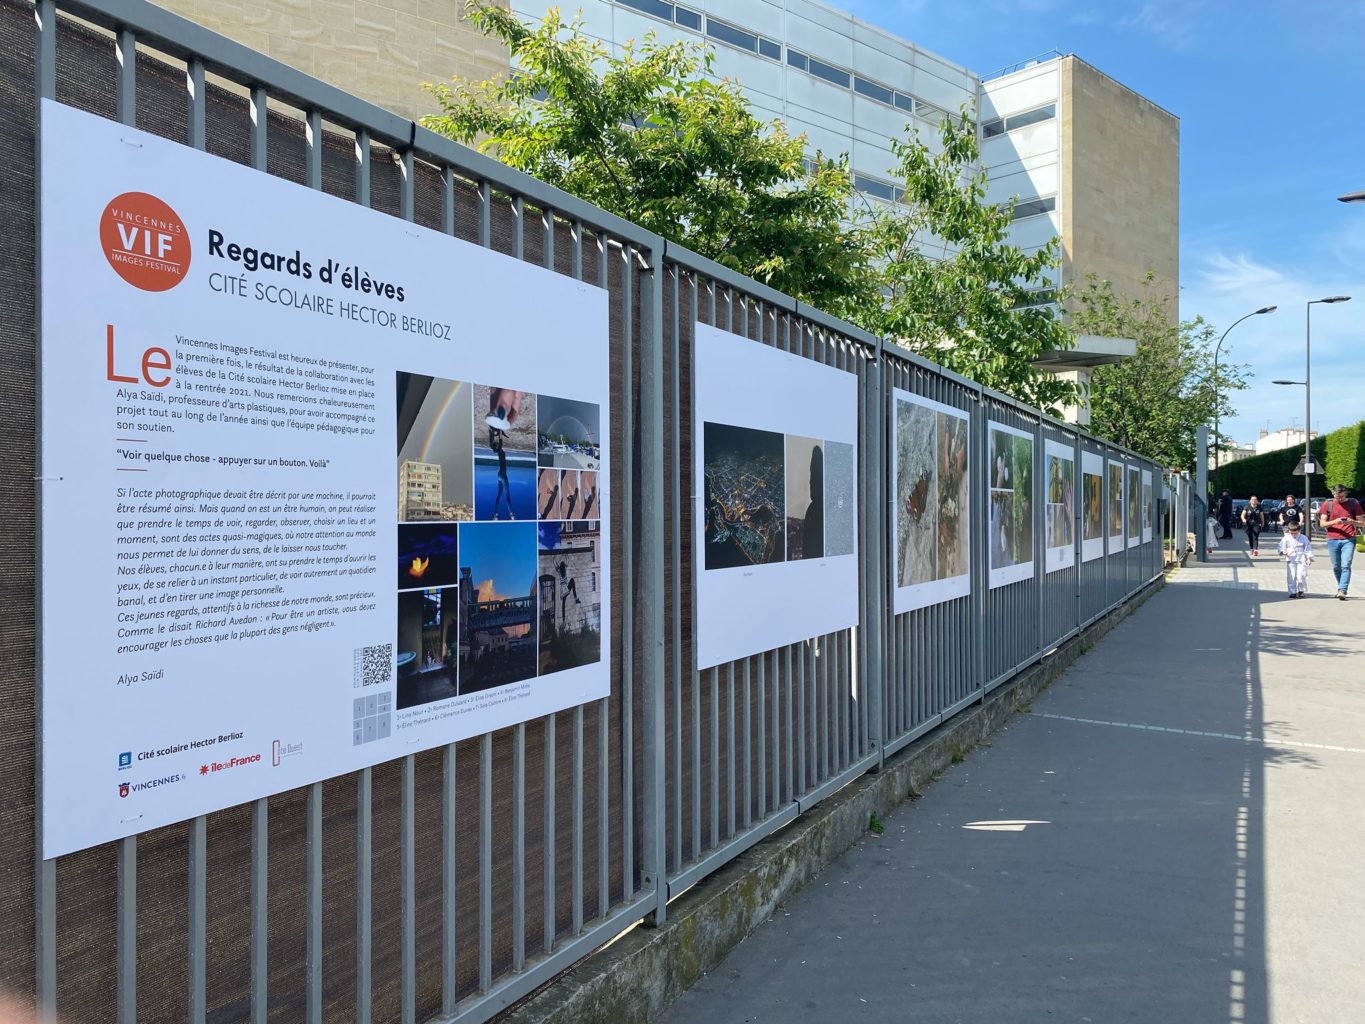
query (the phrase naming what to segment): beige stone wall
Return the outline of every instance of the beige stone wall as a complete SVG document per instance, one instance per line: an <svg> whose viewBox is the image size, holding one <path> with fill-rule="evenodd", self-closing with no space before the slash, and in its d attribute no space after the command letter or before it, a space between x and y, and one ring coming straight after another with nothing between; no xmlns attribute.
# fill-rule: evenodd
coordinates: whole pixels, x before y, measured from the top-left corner
<svg viewBox="0 0 1365 1024"><path fill-rule="evenodd" d="M508 50L475 30L463 17L463 0L240 0L156 0L161 6L318 78L411 120L436 111L436 105L422 87L427 82L443 82L456 75L481 80L509 70Z"/></svg>
<svg viewBox="0 0 1365 1024"><path fill-rule="evenodd" d="M1178 317L1179 247L1179 119L1075 57L1067 56L1061 62L1061 149L1063 269L1064 281L1080 289L1089 274L1111 281L1117 293L1135 295L1146 272L1153 272L1158 294L1172 296L1172 314Z"/></svg>

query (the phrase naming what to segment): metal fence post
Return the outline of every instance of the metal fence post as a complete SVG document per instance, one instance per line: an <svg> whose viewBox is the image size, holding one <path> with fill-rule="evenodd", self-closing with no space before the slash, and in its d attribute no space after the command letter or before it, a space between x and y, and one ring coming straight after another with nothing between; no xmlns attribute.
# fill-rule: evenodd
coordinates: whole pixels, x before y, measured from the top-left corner
<svg viewBox="0 0 1365 1024"><path fill-rule="evenodd" d="M864 589L869 592L868 619L863 628L864 642L870 646L867 659L872 675L872 680L863 679L863 690L869 702L869 744L877 749L877 770L884 764L886 738L885 711L887 688L894 684L884 656L887 636L892 624L889 597L892 571L887 552L887 531L894 520L883 513L891 509L892 496L882 494L890 478L889 446L885 444L887 396L884 353L880 338L871 357L872 369L867 375L864 402L868 411L868 464L874 468L873 478L863 486L874 513L864 541L870 541L869 550L864 552Z"/></svg>
<svg viewBox="0 0 1365 1024"><path fill-rule="evenodd" d="M648 250L648 267L641 284L639 459L639 522L638 553L643 699L643 753L642 888L654 890L657 902L646 923L660 927L666 920L667 889L665 668L667 635L665 598L664 391L663 325L664 251L662 240L655 240Z"/></svg>

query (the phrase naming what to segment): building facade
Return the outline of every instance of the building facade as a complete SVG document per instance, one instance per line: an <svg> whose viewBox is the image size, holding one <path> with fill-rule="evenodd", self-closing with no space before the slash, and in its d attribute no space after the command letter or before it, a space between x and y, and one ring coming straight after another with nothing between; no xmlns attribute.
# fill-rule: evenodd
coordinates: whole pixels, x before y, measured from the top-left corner
<svg viewBox="0 0 1365 1024"><path fill-rule="evenodd" d="M1286 427L1275 431L1261 430L1258 439L1254 445L1254 454L1260 454L1292 448L1302 448L1305 444L1304 429L1297 427ZM1311 437L1316 438L1318 433L1313 430Z"/></svg>

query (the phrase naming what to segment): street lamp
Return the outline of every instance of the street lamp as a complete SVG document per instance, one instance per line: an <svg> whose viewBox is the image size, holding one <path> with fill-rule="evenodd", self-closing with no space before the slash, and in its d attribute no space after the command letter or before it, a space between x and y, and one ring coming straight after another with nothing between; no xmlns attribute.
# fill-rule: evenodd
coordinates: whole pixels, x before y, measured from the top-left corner
<svg viewBox="0 0 1365 1024"><path fill-rule="evenodd" d="M1305 498L1304 511L1307 522L1307 537L1311 541L1312 536L1311 493L1311 476L1306 467L1312 462L1311 445L1311 306L1315 304L1332 304L1349 301L1351 296L1337 295L1318 300L1311 300L1306 303L1305 358L1305 381L1275 380L1271 383L1279 385L1305 386L1305 433L1304 456Z"/></svg>
<svg viewBox="0 0 1365 1024"><path fill-rule="evenodd" d="M1214 399L1215 403L1214 416L1214 437L1215 473L1221 465L1221 454L1219 424L1219 406L1218 381L1217 377L1219 356L1224 341L1230 331L1243 321L1252 316L1276 312L1277 306L1271 305L1256 310L1241 317L1225 330L1219 340L1215 349L1215 356L1213 366Z"/></svg>
<svg viewBox="0 0 1365 1024"><path fill-rule="evenodd" d="M1365 191L1358 191L1343 195L1338 197L1339 201L1346 203L1365 203Z"/></svg>

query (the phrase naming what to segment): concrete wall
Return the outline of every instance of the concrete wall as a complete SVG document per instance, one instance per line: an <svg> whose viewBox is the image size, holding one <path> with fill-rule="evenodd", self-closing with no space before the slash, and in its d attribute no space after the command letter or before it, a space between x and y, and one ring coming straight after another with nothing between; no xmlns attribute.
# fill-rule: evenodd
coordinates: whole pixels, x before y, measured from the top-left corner
<svg viewBox="0 0 1365 1024"><path fill-rule="evenodd" d="M1157 294L1171 296L1173 315L1178 317L1179 251L1179 119L1074 56L1061 58L1062 136L1061 140L1063 280L1080 288L1089 274L1111 281L1117 293L1136 294L1147 271L1154 273Z"/></svg>
<svg viewBox="0 0 1365 1024"><path fill-rule="evenodd" d="M481 80L508 71L508 50L477 32L462 16L463 0L228 0L156 0L163 7L406 118L415 119L438 109L422 87L424 83L446 81L456 75Z"/></svg>

